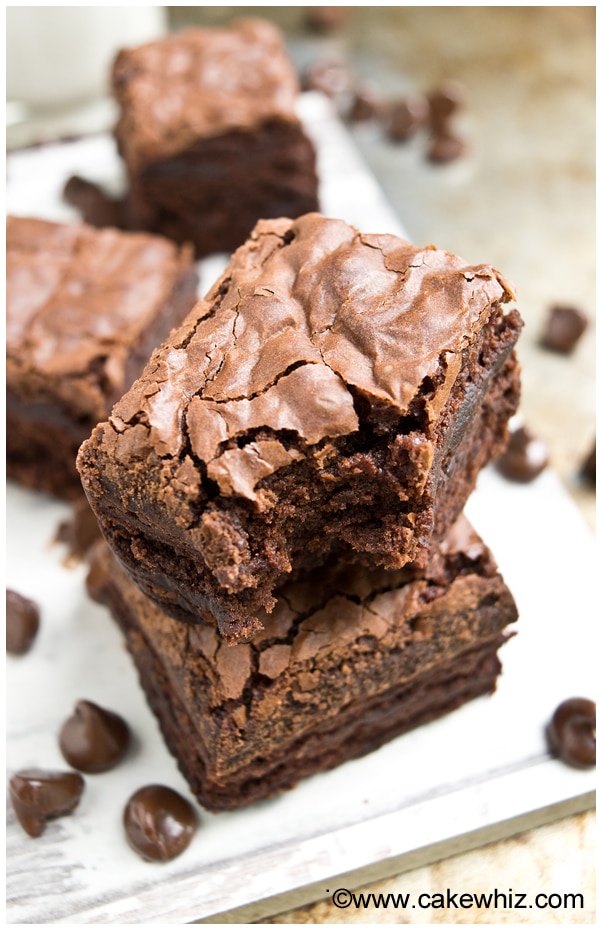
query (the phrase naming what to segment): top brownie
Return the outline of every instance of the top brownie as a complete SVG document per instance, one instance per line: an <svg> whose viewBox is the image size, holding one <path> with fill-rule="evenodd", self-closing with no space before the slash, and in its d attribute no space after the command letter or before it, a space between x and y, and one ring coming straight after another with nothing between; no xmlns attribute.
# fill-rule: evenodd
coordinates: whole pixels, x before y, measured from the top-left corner
<svg viewBox="0 0 600 928"><path fill-rule="evenodd" d="M151 352L185 316L197 298L197 277L190 248L180 248L159 237L21 217L7 217L7 446L9 475L25 484L66 496L81 495L81 484L74 464L78 448L97 422L106 418L114 404L140 373Z"/></svg>
<svg viewBox="0 0 600 928"><path fill-rule="evenodd" d="M299 90L297 78L287 54L279 30L268 22L259 20L243 20L228 29L188 29L159 40L119 52L113 67L113 86L121 111L116 133L122 155L130 167L135 169L185 150L200 137L213 137L238 129L253 130L269 120L278 120L298 124L294 106Z"/></svg>
<svg viewBox="0 0 600 928"><path fill-rule="evenodd" d="M311 213L296 220L259 221L250 239L234 254L223 276L152 358L141 377L81 449L78 464L87 496L114 551L145 593L172 616L192 622L212 616L229 639L251 638L260 627L256 610L273 608L277 587L294 568L323 562L331 554L345 561L389 567L426 563L429 545L442 538L464 506L481 467L502 450L519 395L519 371L513 350L522 323L516 309L505 313L502 306L514 298L508 283L488 265L475 266L433 247L420 248L391 235L365 235L342 222Z"/></svg>

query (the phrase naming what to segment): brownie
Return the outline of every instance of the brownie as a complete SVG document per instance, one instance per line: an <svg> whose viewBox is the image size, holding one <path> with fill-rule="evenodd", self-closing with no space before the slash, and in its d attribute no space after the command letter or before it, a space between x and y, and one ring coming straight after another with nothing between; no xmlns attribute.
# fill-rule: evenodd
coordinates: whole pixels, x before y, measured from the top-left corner
<svg viewBox="0 0 600 928"><path fill-rule="evenodd" d="M241 245L259 218L295 217L318 208L318 188L314 149L294 111L299 91L297 78L286 51L282 36L275 26L262 20L241 20L229 28L202 29L191 28L151 43L120 52L113 65L112 87L120 112L115 131L118 147L126 165L129 181L127 222L131 227L161 233L177 241L193 241L198 256L220 251L228 252Z"/></svg>
<svg viewBox="0 0 600 928"><path fill-rule="evenodd" d="M519 370L513 349L521 324L516 308L505 314L502 305L513 297L508 284L488 265L473 266L434 247L419 248L391 235L364 235L342 222L311 213L297 220L260 221L247 243L236 252L221 279L151 359L142 376L81 449L78 464L88 499L112 548L148 596L175 618L195 622L207 611L217 618L221 632L233 641L251 637L260 627L256 610L274 608L274 589L295 565L323 563L332 551L343 560L393 568L426 560L431 539L441 539L463 508L481 467L502 450L519 395Z"/></svg>
<svg viewBox="0 0 600 928"><path fill-rule="evenodd" d="M424 567L392 570L341 567L339 562L313 571L284 586L273 613L262 617L264 628L251 642L230 647L207 622L191 627L170 618L146 598L115 561L104 541L96 547L88 580L89 594L108 606L123 631L150 705L158 717L165 740L199 801L210 810L236 809L294 786L300 779L371 751L401 733L453 710L475 696L494 691L500 666L496 652L510 634L505 627L518 618L514 601L498 572L491 553L462 516Z"/></svg>
<svg viewBox="0 0 600 928"><path fill-rule="evenodd" d="M107 418L113 405L139 375L153 348L160 344L174 325L179 324L196 300L198 283L190 247L181 248L154 235L121 233L113 229L99 231L88 226L61 224L31 218L7 217L7 474L23 485L73 499L83 496L75 462L78 448L97 422Z"/></svg>

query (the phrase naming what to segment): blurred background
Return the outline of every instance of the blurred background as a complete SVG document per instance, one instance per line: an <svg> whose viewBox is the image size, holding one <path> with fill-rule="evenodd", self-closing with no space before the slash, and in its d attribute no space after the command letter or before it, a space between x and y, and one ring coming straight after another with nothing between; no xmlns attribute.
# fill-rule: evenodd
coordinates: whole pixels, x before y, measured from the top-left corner
<svg viewBox="0 0 600 928"><path fill-rule="evenodd" d="M320 82L331 94L366 162L413 241L454 251L473 263L492 263L517 289L519 306L526 324L519 346L523 370L522 419L549 445L552 463L592 527L596 524L594 487L581 478L580 467L595 441L595 7L565 7L213 7L165 7L8 7L7 12L7 140L10 149L57 136L110 129L115 115L107 90L107 72L116 48L137 43L188 25L223 25L240 16L263 16L281 26L300 77L305 81L320 68ZM427 138L419 133L402 142L391 139L381 119L354 121L347 116L354 90L388 104L427 94L449 79L460 83L463 100L452 121L465 152L452 160L434 164L427 157ZM556 304L578 307L591 321L572 354L566 356L543 349L538 342L550 308Z"/></svg>

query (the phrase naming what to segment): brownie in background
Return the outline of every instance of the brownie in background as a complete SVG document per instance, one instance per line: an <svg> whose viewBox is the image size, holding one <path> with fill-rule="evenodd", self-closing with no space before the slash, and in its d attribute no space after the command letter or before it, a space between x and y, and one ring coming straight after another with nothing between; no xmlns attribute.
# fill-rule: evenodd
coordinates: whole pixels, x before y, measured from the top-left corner
<svg viewBox="0 0 600 928"><path fill-rule="evenodd" d="M112 407L139 374L154 347L164 339L172 327L180 323L196 301L198 280L190 247L181 248L157 236L124 233L113 229L98 230L85 225L69 225L22 217L7 218L7 475L25 486L73 500L83 495L75 463L78 448L97 422L106 418Z"/></svg>
<svg viewBox="0 0 600 928"><path fill-rule="evenodd" d="M118 147L126 165L129 181L127 226L159 233L180 242L192 241L198 256L232 250L243 242L259 218L295 217L318 208L314 147L304 132L295 110L299 87L280 32L274 25L262 20L242 20L230 28L188 29L140 47L121 51L111 72L113 91L121 112L115 130Z"/></svg>

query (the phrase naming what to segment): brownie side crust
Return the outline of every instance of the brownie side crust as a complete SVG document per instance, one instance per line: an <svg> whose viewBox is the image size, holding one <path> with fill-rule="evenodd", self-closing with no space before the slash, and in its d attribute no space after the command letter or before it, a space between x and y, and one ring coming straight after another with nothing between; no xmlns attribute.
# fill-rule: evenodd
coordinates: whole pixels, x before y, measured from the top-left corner
<svg viewBox="0 0 600 928"><path fill-rule="evenodd" d="M344 560L393 568L427 559L429 546L442 537L464 506L479 470L501 451L507 439L507 423L519 401L519 369L513 349L522 325L517 311L502 309L514 294L490 266L474 266L432 247L420 249L392 236L364 236L342 222L311 214L298 219L260 222L248 242L236 252L225 275L155 355L139 380L81 450L79 466L86 492L112 548L146 594L175 618L195 623L207 610L217 619L221 633L233 640L250 639L259 629L258 609L273 609L273 590L303 557L319 564L333 551Z"/></svg>
<svg viewBox="0 0 600 928"><path fill-rule="evenodd" d="M125 220L129 227L155 231L179 241L193 241L198 256L217 251L231 251L243 242L259 218L295 216L318 209L318 184L315 151L294 111L300 88L280 31L264 20L243 20L226 29L189 29L137 48L124 50L116 57L112 72L113 92L121 111L114 133L130 177Z"/></svg>
<svg viewBox="0 0 600 928"><path fill-rule="evenodd" d="M236 808L292 787L299 779L366 753L400 733L447 712L480 693L493 692L500 667L496 652L507 636L506 627L517 619L515 604L489 552L464 519L459 520L424 570L413 567L395 571L342 568L339 562L299 577L283 589L273 615L263 617L265 629L250 643L229 647L207 623L190 628L169 618L152 604L118 567L104 543L96 552L88 583L91 596L108 605L123 630L151 706L157 715L166 741L201 803L214 810Z"/></svg>
<svg viewBox="0 0 600 928"><path fill-rule="evenodd" d="M196 300L197 276L189 247L179 249L165 240L146 235L129 235L113 230L99 231L84 225L67 225L20 217L7 218L7 474L24 485L71 499L81 495L81 483L74 463L79 446L140 373L151 352L184 317Z"/></svg>

